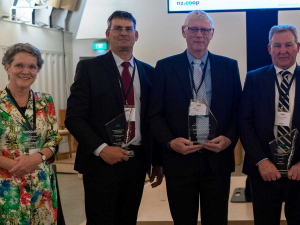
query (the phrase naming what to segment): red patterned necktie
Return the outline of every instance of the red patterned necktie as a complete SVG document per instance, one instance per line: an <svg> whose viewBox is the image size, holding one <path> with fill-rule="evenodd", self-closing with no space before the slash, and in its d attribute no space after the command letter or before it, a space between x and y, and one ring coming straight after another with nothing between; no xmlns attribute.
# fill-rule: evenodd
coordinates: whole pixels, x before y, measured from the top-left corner
<svg viewBox="0 0 300 225"><path fill-rule="evenodd" d="M129 93L127 94L129 87L130 88L131 79L132 79L131 75L129 71L129 67L130 63L128 62L123 62L122 65L124 69L123 68L122 74L122 78L124 86L125 92L127 95L127 101L128 105L133 106L134 106L134 89L132 84L132 86ZM130 128L130 136L129 141L133 139L135 136L135 122L131 121L133 122L130 122L131 127ZM123 95L123 102L125 107L127 106L124 94ZM128 128L128 123L127 126ZM127 128L126 129L127 131Z"/></svg>

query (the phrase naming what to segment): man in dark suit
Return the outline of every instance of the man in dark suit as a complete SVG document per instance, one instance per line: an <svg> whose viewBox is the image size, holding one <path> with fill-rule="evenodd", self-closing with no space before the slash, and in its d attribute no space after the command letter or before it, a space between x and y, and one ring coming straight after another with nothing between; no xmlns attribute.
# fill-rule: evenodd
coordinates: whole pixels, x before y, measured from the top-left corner
<svg viewBox="0 0 300 225"><path fill-rule="evenodd" d="M188 15L182 28L182 33L187 43L187 50L181 54L169 57L158 61L154 74L149 115L150 128L158 142L163 146L163 165L167 188L170 209L175 225L190 225L197 224L197 220L199 208L199 195L200 193L201 216L202 225L220 225L227 224L228 203L230 184L230 175L234 168L234 148L238 139L237 122L237 117L241 88L237 61L210 53L207 49L214 32L213 21L204 11L194 11ZM189 108L191 99L198 99L202 104L202 98L206 101L218 123L215 135L209 142L205 142L195 145L189 140L188 127ZM215 124L213 116L211 114L207 123L202 126L197 125L197 132L207 131L209 126ZM203 134L207 139L209 134ZM200 84L196 84L197 77ZM200 100L198 95L201 91Z"/></svg>
<svg viewBox="0 0 300 225"><path fill-rule="evenodd" d="M296 143L296 151L290 168L288 172L287 177L283 177L275 166L269 143L278 137L280 137L295 128L300 129L300 68L296 63L296 57L299 51L299 46L297 32L294 26L286 25L279 25L271 28L269 35L269 42L268 49L272 59L273 64L250 72L247 74L241 102L240 117L240 127L241 139L245 152L245 158L243 172L249 176L250 180L252 193L254 214L254 220L256 225L279 225L283 199L285 202L285 212L287 221L289 225L300 225L300 218L299 214L300 210L300 152L299 137ZM280 124L276 121L284 121L285 124ZM286 119L281 118L281 114L285 115Z"/></svg>
<svg viewBox="0 0 300 225"><path fill-rule="evenodd" d="M71 88L71 94L68 100L67 114L65 124L68 129L78 142L78 147L74 169L83 174L83 179L85 194L85 208L88 225L96 224L115 225L131 225L136 224L138 210L141 200L146 172L150 173L151 164L153 167L151 178L152 183L157 176L156 182L151 185L156 188L161 182L163 177L162 173L160 155L156 154L157 148L152 148L152 139L146 123L146 116L151 87L150 80L154 69L149 65L135 59L132 54L134 44L138 37L135 18L129 13L124 11L115 11L108 19L108 28L106 32L106 37L110 41L111 51L104 55L88 60L80 61L77 66L75 80ZM126 117L128 129L129 151L117 146L113 146L107 129L106 124L120 116L125 123L124 109L130 112Z"/></svg>

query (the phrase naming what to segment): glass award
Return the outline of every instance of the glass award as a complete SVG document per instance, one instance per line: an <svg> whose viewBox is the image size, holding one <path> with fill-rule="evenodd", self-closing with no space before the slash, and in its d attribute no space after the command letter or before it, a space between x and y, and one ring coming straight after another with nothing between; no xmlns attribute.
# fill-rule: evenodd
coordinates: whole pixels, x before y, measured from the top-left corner
<svg viewBox="0 0 300 225"><path fill-rule="evenodd" d="M106 124L105 125L112 145L115 146L119 147L123 147L124 143L125 137L126 124L125 113L122 113L122 114L112 120Z"/></svg>
<svg viewBox="0 0 300 225"><path fill-rule="evenodd" d="M134 156L134 152L130 150L129 146L129 142L131 131L130 127L131 127L130 115L133 113L129 113L126 111L115 118L109 122L105 124L110 140L111 144L114 146L120 147L125 149L126 150L130 151L130 153L126 156L130 157ZM129 115L129 119L128 120L128 115Z"/></svg>
<svg viewBox="0 0 300 225"><path fill-rule="evenodd" d="M290 168L293 157L295 153L295 143L298 133L298 129L295 129L282 136L277 138L269 143L273 159L274 164L279 171L282 176L286 178L288 171Z"/></svg>
<svg viewBox="0 0 300 225"><path fill-rule="evenodd" d="M218 126L218 122L209 108L205 100L200 101L200 100L191 99L190 103L188 121L188 132L189 140L191 140L192 141L194 145L201 144L204 142L206 142L211 139L215 138L217 126Z"/></svg>

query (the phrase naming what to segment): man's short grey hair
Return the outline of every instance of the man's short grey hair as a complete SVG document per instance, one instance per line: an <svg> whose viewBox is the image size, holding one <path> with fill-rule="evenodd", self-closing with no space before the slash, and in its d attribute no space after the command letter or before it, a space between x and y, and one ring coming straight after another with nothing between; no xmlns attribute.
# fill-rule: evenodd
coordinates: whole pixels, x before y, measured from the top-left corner
<svg viewBox="0 0 300 225"><path fill-rule="evenodd" d="M295 27L291 25L284 24L282 25L276 25L271 28L269 34L269 44L271 44L271 40L274 34L277 33L282 33L290 31L294 35L296 44L298 43L298 38L297 31Z"/></svg>
<svg viewBox="0 0 300 225"><path fill-rule="evenodd" d="M184 22L184 25L187 29L190 20L194 19L201 20L205 20L210 23L210 28L214 28L214 25L212 20L210 16L205 12L201 10L197 10L193 11L187 15Z"/></svg>
<svg viewBox="0 0 300 225"><path fill-rule="evenodd" d="M8 48L4 55L2 59L2 65L7 65L5 64L11 65L11 64L13 61L16 54L22 52L28 53L34 56L37 60L38 71L41 69L44 63L44 60L42 59L40 51L34 46L28 43L18 43L8 47Z"/></svg>

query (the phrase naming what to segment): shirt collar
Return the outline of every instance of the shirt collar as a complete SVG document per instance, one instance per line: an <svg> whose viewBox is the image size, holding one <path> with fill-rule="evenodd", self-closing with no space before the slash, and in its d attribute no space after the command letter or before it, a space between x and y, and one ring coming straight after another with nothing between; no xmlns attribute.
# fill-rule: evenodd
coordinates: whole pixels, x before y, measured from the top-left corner
<svg viewBox="0 0 300 225"><path fill-rule="evenodd" d="M122 59L114 53L112 51L112 54L116 63L117 67L121 66L121 64L125 61ZM134 67L134 57L133 54L131 58L128 62L130 63L131 67Z"/></svg>
<svg viewBox="0 0 300 225"><path fill-rule="evenodd" d="M283 71L288 71L293 75L296 68L296 62L295 64L291 66L291 67L286 70ZM284 70L274 65L275 70L277 75L282 71Z"/></svg>
<svg viewBox="0 0 300 225"><path fill-rule="evenodd" d="M192 63L196 58L190 53L189 52L187 49L186 53L187 51L187 56L190 64L192 64ZM201 65L202 63L205 64L208 57L208 50L200 59L201 61Z"/></svg>

